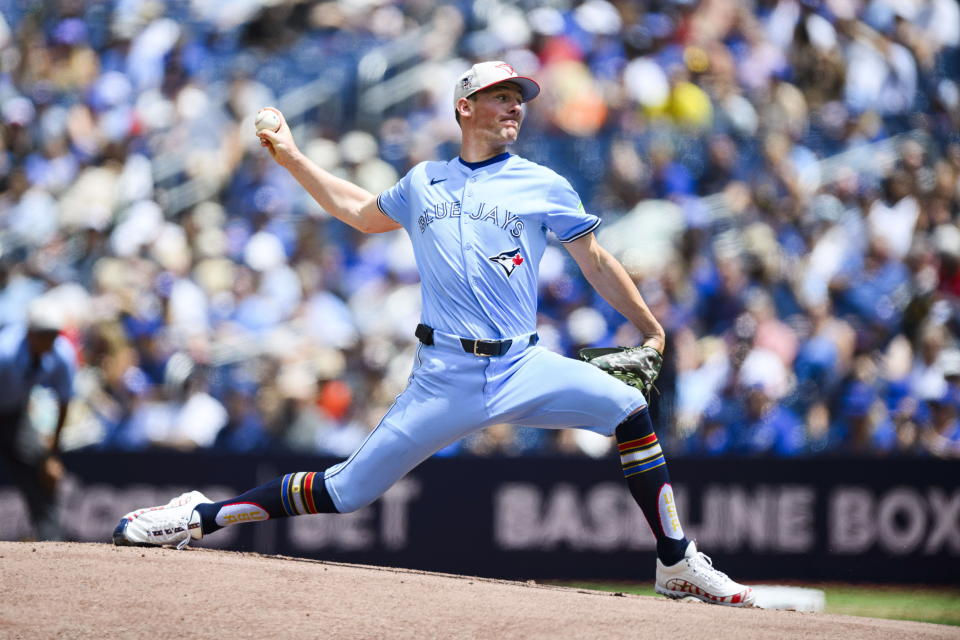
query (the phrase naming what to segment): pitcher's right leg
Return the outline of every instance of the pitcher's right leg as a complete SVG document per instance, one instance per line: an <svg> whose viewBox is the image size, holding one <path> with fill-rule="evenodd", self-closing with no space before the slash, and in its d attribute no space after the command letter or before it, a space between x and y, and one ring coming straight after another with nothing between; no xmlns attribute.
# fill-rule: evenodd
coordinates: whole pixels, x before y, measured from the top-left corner
<svg viewBox="0 0 960 640"><path fill-rule="evenodd" d="M467 386L458 393L452 389L442 390L416 379L404 392L361 446L346 460L326 470L324 476L327 489L338 512L344 513L354 511L373 502L396 482L436 451L484 426L489 422L480 399L471 402Z"/></svg>

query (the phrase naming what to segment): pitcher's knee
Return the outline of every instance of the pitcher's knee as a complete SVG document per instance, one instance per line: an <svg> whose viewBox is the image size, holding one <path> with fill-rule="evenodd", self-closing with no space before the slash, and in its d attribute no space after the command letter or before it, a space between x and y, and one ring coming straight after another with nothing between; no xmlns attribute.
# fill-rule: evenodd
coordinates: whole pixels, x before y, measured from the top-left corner
<svg viewBox="0 0 960 640"><path fill-rule="evenodd" d="M338 513L350 513L358 510L374 502L383 492L369 487L357 486L357 483L346 482L338 478L327 480L327 488Z"/></svg>
<svg viewBox="0 0 960 640"><path fill-rule="evenodd" d="M615 435L620 443L629 440L649 436L655 433L655 429L649 414L648 407L645 405L632 413L616 427Z"/></svg>

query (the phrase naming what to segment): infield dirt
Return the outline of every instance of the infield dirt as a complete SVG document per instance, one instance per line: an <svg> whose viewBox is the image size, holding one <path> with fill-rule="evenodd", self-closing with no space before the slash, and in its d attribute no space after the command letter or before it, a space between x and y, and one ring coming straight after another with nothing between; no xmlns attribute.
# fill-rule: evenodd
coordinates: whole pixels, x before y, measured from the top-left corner
<svg viewBox="0 0 960 640"><path fill-rule="evenodd" d="M118 548L108 544L0 542L0 638L260 638L327 638L331 639L408 638L560 639L659 638L738 640L781 638L842 638L846 640L905 638L960 639L960 628L911 622L755 609L743 610L639 596L631 596L506 581L202 549Z"/></svg>

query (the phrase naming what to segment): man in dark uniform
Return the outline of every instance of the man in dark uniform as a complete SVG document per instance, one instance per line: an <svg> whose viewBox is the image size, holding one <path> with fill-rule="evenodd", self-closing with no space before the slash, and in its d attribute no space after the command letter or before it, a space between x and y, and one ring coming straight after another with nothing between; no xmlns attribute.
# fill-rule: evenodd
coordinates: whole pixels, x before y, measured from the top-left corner
<svg viewBox="0 0 960 640"><path fill-rule="evenodd" d="M21 491L26 502L37 538L43 540L60 540L63 536L56 508L56 487L63 474L63 467L59 459L59 442L73 390L73 378L76 365L76 354L68 340L59 334L62 328L62 316L53 301L47 298L39 298L30 305L27 325L12 325L0 330L0 456L0 465ZM38 385L50 388L58 399L57 423L52 435L45 443L30 424L28 410L32 389Z"/></svg>

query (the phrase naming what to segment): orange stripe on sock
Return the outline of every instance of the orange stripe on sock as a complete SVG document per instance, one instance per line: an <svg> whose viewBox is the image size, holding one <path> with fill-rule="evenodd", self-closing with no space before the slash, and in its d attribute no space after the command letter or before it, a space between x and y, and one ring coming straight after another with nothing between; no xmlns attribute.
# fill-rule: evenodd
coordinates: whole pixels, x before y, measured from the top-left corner
<svg viewBox="0 0 960 640"><path fill-rule="evenodd" d="M318 513L312 493L312 486L316 472L309 472L304 479L304 497L308 512L314 514Z"/></svg>
<svg viewBox="0 0 960 640"><path fill-rule="evenodd" d="M657 441L656 434L652 433L642 438L625 442L618 445L618 449L621 453L627 450L652 444Z"/></svg>

